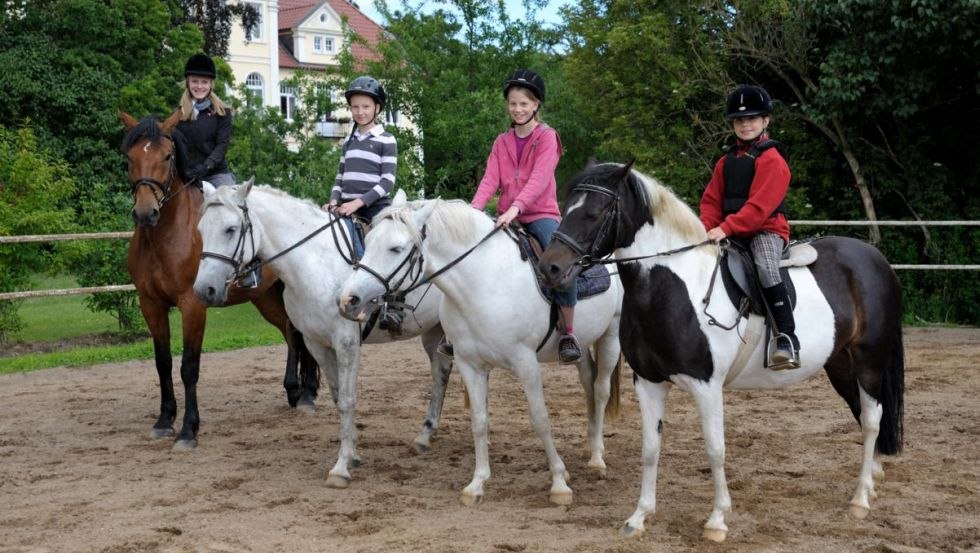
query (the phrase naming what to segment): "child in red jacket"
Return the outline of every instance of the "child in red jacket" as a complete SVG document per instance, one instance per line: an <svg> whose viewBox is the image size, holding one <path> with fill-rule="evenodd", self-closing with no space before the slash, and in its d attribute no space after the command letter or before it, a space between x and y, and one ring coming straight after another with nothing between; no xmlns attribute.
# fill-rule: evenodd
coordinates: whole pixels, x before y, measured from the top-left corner
<svg viewBox="0 0 980 553"><path fill-rule="evenodd" d="M791 179L789 167L777 147L782 146L769 138L766 131L771 120L772 100L764 88L752 85L740 85L727 97L725 117L732 122L737 144L718 161L700 203L700 218L708 233L708 238L717 242L729 236L748 239L765 298L777 329L776 346L769 360L771 368L779 370L799 367L799 342L796 336L793 309L778 268L782 252L789 239L789 226L785 213L784 199Z"/></svg>

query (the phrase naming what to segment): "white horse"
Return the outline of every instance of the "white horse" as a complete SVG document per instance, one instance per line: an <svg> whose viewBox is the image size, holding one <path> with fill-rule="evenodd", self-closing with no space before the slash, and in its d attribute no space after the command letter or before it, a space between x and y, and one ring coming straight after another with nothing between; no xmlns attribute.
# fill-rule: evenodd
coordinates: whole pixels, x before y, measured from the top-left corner
<svg viewBox="0 0 980 553"><path fill-rule="evenodd" d="M350 482L348 467L357 465L355 415L356 397L356 379L360 362L361 329L359 325L340 316L337 308L341 284L352 272L346 225L336 224L339 219L308 200L297 199L282 191L266 186L253 186L251 180L243 184L218 188L205 184L204 206L198 227L203 240L203 253L194 287L196 293L205 304L221 304L228 285L259 260L267 260L285 284L284 302L291 321L304 334L310 350L326 374L340 415L340 448L338 458L327 479L327 486L345 488ZM415 309L406 313L399 334L374 329L365 341L375 343L412 338L420 335L431 364L433 387L428 413L421 432L414 442L419 451L428 451L431 435L437 431L452 360L436 353L436 347L443 333L437 316L442 294L434 287L430 290L420 289L405 300Z"/></svg>
<svg viewBox="0 0 980 553"><path fill-rule="evenodd" d="M706 233L695 213L669 190L652 179L619 164L591 165L570 181L563 221L538 265L551 284L558 285L598 259L613 253L625 288L622 345L627 360L636 374L636 390L643 418L643 468L640 501L623 529L628 535L643 532L645 517L655 511L657 471L666 398L672 383L692 394L697 406L713 477L715 494L713 508L704 527L704 537L722 542L729 532L724 516L732 507L724 470L723 388L781 389L803 381L824 368L835 390L843 397L863 430L864 445L861 468L850 510L858 519L867 516L875 490L875 478L884 477L878 454L898 454L902 446L904 371L900 282L886 260L874 247L855 239L831 237L811 242L818 255L812 265L788 269L798 297L795 308L802 367L778 372L764 368L764 340L759 340L763 323L761 316L740 317L716 273L719 248L706 242ZM720 328L719 324L737 324L737 331Z"/></svg>
<svg viewBox="0 0 980 553"><path fill-rule="evenodd" d="M461 500L470 506L482 500L485 483L489 477L487 391L489 369L497 365L513 372L520 381L528 401L531 421L545 448L552 477L550 500L558 505L572 502L565 466L554 445L544 399L539 361L557 361L557 333L550 331L549 305L539 291L532 265L522 260L517 244L502 231L490 236L494 223L486 214L458 201L429 200L393 206L376 216L360 268L347 280L342 293L341 310L349 316L361 319L363 302L384 294L391 285L377 277L390 274L389 280L398 279L405 269L421 262L424 273L444 294L439 317L455 349L455 359L469 396L475 448L475 468L472 481L463 490ZM603 475L605 471L602 431L605 411L611 394L611 382L616 383L613 397L618 410L619 323L622 289L618 279L613 275L609 289L577 303L575 331L584 351L595 343L596 359L587 350L579 363L579 375L586 392L589 417L590 466ZM409 279L402 279L401 290L411 286ZM540 351L535 350L549 336ZM435 273L453 263L448 270Z"/></svg>

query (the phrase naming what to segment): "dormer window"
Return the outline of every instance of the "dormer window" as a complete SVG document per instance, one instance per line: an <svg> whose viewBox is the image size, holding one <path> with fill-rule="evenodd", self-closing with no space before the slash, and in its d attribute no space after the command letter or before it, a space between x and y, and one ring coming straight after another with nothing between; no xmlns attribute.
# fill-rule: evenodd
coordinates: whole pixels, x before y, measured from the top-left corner
<svg viewBox="0 0 980 553"><path fill-rule="evenodd" d="M324 35L313 35L313 52L320 54L330 54L334 53L334 40L332 37L328 37Z"/></svg>

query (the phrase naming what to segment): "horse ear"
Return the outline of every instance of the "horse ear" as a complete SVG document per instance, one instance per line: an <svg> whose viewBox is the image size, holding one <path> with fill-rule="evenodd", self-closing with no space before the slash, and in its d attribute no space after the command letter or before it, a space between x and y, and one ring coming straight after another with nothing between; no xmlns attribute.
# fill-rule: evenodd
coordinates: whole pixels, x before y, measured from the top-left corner
<svg viewBox="0 0 980 553"><path fill-rule="evenodd" d="M425 224L437 205L441 200L436 199L434 200L427 200L420 202L419 206L412 212L412 217L416 228L421 229Z"/></svg>
<svg viewBox="0 0 980 553"><path fill-rule="evenodd" d="M398 189L393 198L392 203L393 206L401 206L407 203L407 196L403 189Z"/></svg>
<svg viewBox="0 0 980 553"><path fill-rule="evenodd" d="M242 184L243 189L244 191L243 198L249 194L254 184L255 179L254 175Z"/></svg>
<svg viewBox="0 0 980 553"><path fill-rule="evenodd" d="M208 197L215 193L217 189L208 181L201 181L202 189L205 197Z"/></svg>
<svg viewBox="0 0 980 553"><path fill-rule="evenodd" d="M592 156L590 156L587 160L585 167L585 169L590 169L596 166L597 162L596 158Z"/></svg>
<svg viewBox="0 0 980 553"><path fill-rule="evenodd" d="M620 179L625 179L630 173L635 163L635 158L634 158L623 166L621 173Z"/></svg>
<svg viewBox="0 0 980 553"><path fill-rule="evenodd" d="M180 111L176 110L162 123L161 127L164 131L168 133L174 128L179 121L180 115Z"/></svg>
<svg viewBox="0 0 980 553"><path fill-rule="evenodd" d="M119 116L121 121L127 130L130 130L138 124L137 120L129 114L123 111L119 111Z"/></svg>

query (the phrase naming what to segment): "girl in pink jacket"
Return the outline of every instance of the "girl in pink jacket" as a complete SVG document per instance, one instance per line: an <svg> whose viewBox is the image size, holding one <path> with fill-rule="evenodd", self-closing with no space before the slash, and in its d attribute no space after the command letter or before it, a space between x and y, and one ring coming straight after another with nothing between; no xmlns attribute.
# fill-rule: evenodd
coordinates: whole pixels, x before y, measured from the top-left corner
<svg viewBox="0 0 980 553"><path fill-rule="evenodd" d="M562 150L558 132L540 121L539 110L545 98L545 83L538 74L524 68L513 73L504 83L503 93L512 122L511 129L497 137L487 161L486 171L471 202L474 208L482 210L496 193L501 192L497 204L497 227L504 227L516 219L546 248L560 222L560 212L557 200L555 172ZM554 289L554 299L559 306L564 324L559 341L559 359L562 364L576 363L581 356L581 349L573 333L573 321L576 292L574 282L570 288L563 290Z"/></svg>

